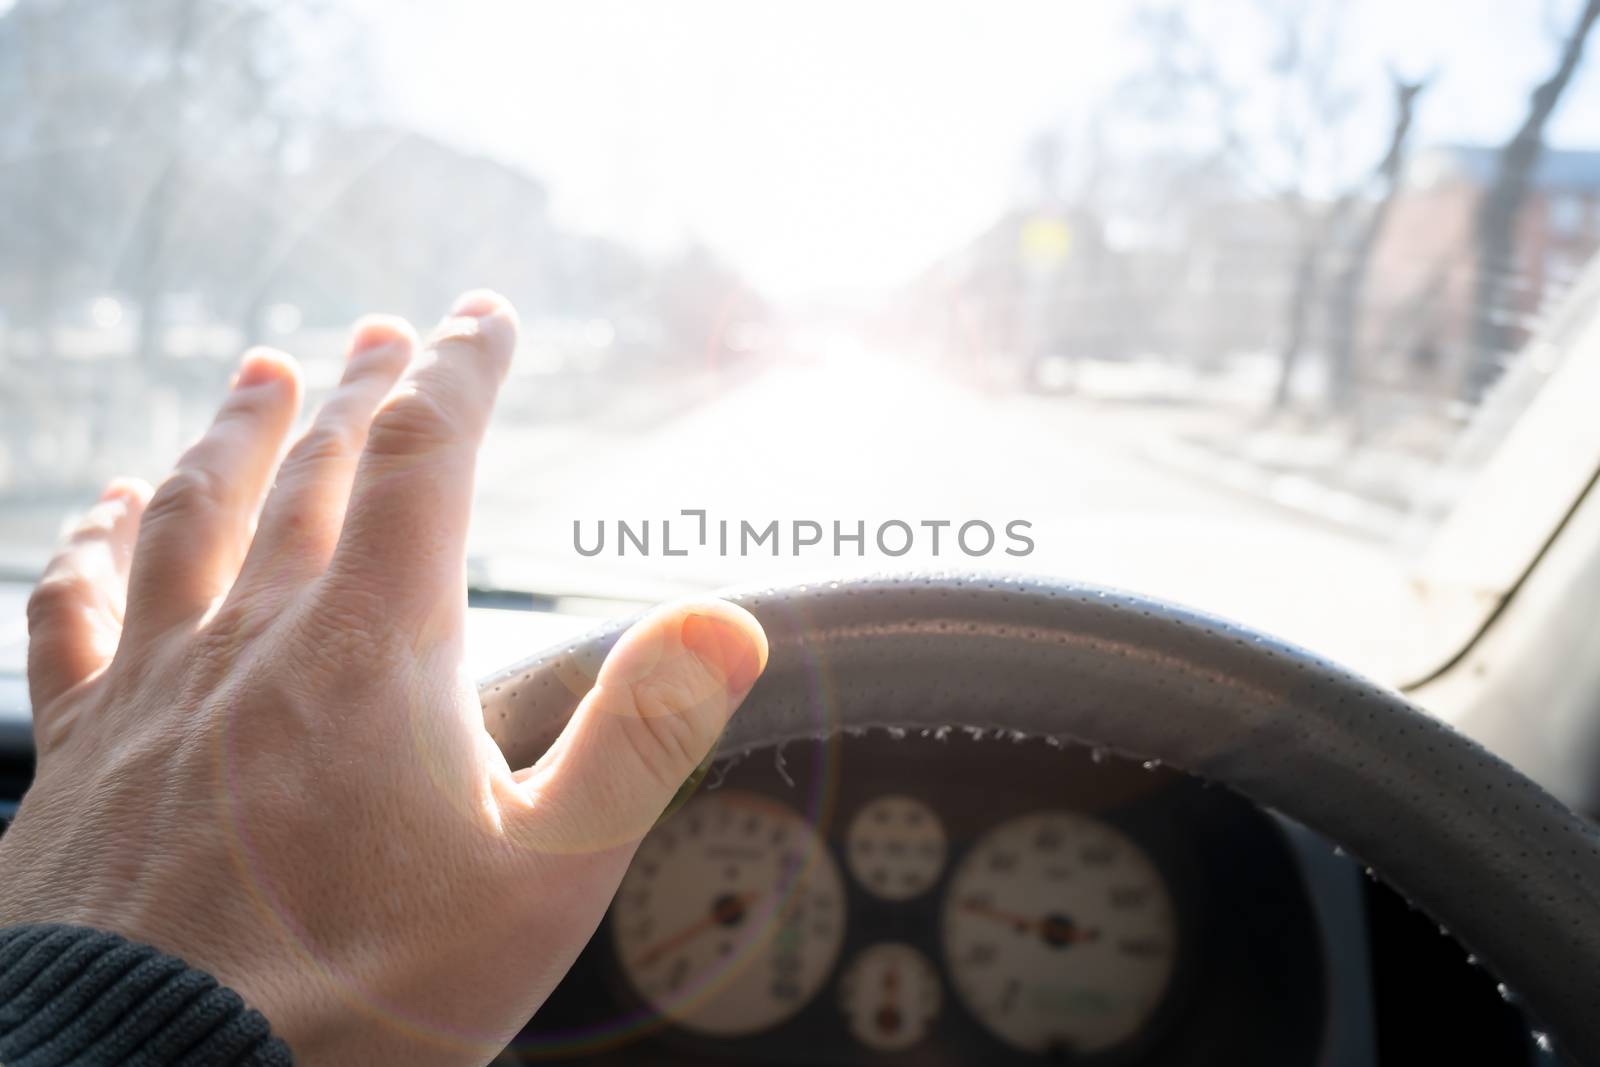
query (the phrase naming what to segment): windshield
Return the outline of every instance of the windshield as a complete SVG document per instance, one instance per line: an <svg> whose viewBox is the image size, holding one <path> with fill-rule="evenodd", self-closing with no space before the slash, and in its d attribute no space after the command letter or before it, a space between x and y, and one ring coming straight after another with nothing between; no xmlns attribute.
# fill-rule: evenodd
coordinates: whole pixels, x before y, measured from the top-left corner
<svg viewBox="0 0 1600 1067"><path fill-rule="evenodd" d="M481 463L472 540L476 586L648 600L690 589L914 566L1054 574L1127 587L1241 618L1391 678L1429 637L1410 624L1414 561L1545 378L1504 374L1536 348L1547 372L1568 347L1528 344L1568 299L1600 235L1600 82L1581 60L1593 13L1574 1L1530 5L1226 0L1215 3L452 3L0 0L0 564L22 577L38 572L62 523L117 473L159 478L208 418L244 347L269 343L303 361L313 405L338 378L348 324L365 311L400 312L425 329L463 288L490 286L515 301L525 330Z"/></svg>

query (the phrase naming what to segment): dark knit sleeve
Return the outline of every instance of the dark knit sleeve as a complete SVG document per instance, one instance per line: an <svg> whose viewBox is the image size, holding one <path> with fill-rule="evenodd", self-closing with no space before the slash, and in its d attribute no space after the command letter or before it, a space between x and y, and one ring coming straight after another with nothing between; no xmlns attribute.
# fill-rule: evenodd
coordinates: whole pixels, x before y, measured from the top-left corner
<svg viewBox="0 0 1600 1067"><path fill-rule="evenodd" d="M272 1036L267 1020L212 977L159 950L90 928L57 925L26 925L0 929L0 1064L4 1067L95 1067L117 1065L206 1067L210 1065L270 1067L293 1064L286 1044Z"/></svg>

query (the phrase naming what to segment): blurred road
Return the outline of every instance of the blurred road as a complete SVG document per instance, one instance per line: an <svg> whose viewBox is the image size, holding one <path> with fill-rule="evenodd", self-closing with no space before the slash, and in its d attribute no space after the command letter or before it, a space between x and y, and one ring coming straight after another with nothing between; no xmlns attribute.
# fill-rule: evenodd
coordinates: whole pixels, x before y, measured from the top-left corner
<svg viewBox="0 0 1600 1067"><path fill-rule="evenodd" d="M981 390L922 368L850 349L835 358L793 362L739 375L709 375L611 398L590 417L552 421L540 412L539 379L513 379L484 451L472 539L475 578L502 587L645 601L733 584L767 583L898 568L978 569L1052 574L1154 594L1257 625L1386 678L1414 651L1403 560L1389 544L1226 487L1193 464L1181 469L1160 461L1162 446L1224 419L1215 406L1102 400ZM0 503L0 547L6 567L21 574L41 565L64 514L93 500L90 490ZM724 556L715 552L717 520L763 528L776 519L782 531L779 556L767 545ZM673 521L673 547L683 548L698 531L683 509L705 509L712 526L711 546L678 558L662 555L662 523ZM953 531L969 519L985 521L1001 536L993 554L974 559L957 548ZM872 544L874 532L890 519L907 523L916 535L911 552L887 557ZM651 555L618 554L617 519L651 526ZM1022 558L1005 555L1004 529L1013 519L1029 522L1034 551ZM810 519L824 529L824 544L793 552L790 523ZM574 548L574 520L591 546L602 520L608 529L605 552L587 559ZM834 556L831 533L836 520L847 532L866 524L865 555L849 542ZM923 521L948 520L936 555Z"/></svg>
<svg viewBox="0 0 1600 1067"><path fill-rule="evenodd" d="M852 357L779 367L732 384L692 407L598 424L537 428L508 416L493 428L480 477L472 545L496 584L554 591L655 597L731 584L762 583L907 567L1048 573L1151 593L1255 624L1383 676L1393 668L1407 609L1403 562L1390 546L1165 466L1149 457L1152 446L1218 417L1189 407L982 392L914 367ZM687 557L661 556L660 524L672 519L674 548L693 540L696 521L679 513L701 507L711 520L783 526L779 557L766 544L743 556L692 546ZM978 560L960 552L947 529L935 557L920 521L981 519L1000 531L1013 519L1029 520L1036 549L1023 559L996 552ZM889 559L871 546L872 530L895 518L919 532L914 551ZM619 555L615 520L652 523L651 556ZM835 519L851 531L862 520L868 529L867 556L832 555L831 528ZM790 520L815 520L830 532L823 545L791 553ZM602 519L608 527L604 553L584 559L573 546L574 519L591 547Z"/></svg>
<svg viewBox="0 0 1600 1067"><path fill-rule="evenodd" d="M784 366L752 375L678 383L670 390L612 398L593 418L554 422L533 415L526 391L538 383L513 381L483 454L472 541L478 578L506 587L644 601L732 584L777 582L901 567L976 568L1057 575L1151 593L1253 624L1390 680L1424 629L1412 625L1403 562L1386 544L1229 489L1191 468L1182 472L1150 458L1160 444L1221 417L1209 407L983 392L910 366L874 362L861 353L855 359ZM65 514L92 501L91 489L0 503L0 550L22 581L0 584L0 706L23 707L26 576L41 564ZM688 542L684 508L705 508L710 520L784 525L782 554L662 556L659 524L675 519L674 544ZM918 549L902 557L834 555L819 546L793 556L787 526L795 518L869 529L898 518L918 533ZM479 613L469 622L469 653L482 671L565 636L573 621L522 615L515 629ZM947 527L937 556L930 551L923 520L977 520L1001 530L1013 519L1028 520L1036 551L1020 560L999 552L978 560L960 553ZM652 556L616 555L617 519L652 522ZM607 549L594 559L580 556L573 546L573 520L582 522L588 545L600 520L608 524ZM614 614L624 606L601 602L593 610Z"/></svg>

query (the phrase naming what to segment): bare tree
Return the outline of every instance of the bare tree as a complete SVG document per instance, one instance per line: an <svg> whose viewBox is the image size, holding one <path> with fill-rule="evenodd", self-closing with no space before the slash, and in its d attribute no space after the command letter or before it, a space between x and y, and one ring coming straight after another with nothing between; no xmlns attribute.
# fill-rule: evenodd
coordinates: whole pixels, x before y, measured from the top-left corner
<svg viewBox="0 0 1600 1067"><path fill-rule="evenodd" d="M1312 341L1313 316L1324 281L1324 259L1331 235L1338 231L1356 203L1357 189L1337 189L1338 164L1359 93L1348 78L1342 45L1344 5L1333 0L1295 0L1284 4L1259 0L1231 14L1248 16L1269 42L1268 61L1262 70L1234 71L1222 62L1221 34L1234 28L1225 11L1205 10L1219 19L1216 35L1199 31L1189 11L1171 7L1148 8L1140 22L1155 55L1156 104L1166 121L1214 131L1206 166L1221 162L1237 179L1241 196L1276 207L1285 219L1289 283L1283 299L1278 347L1279 366L1274 409L1287 405L1297 370Z"/></svg>
<svg viewBox="0 0 1600 1067"><path fill-rule="evenodd" d="M1363 292L1373 253L1395 198L1408 151L1408 141L1418 97L1431 79L1409 81L1390 71L1395 103L1388 147L1370 179L1372 201L1359 225L1341 266L1332 281L1328 307L1328 345L1331 385L1330 404L1336 412L1349 409L1355 397L1356 341L1360 327Z"/></svg>
<svg viewBox="0 0 1600 1067"><path fill-rule="evenodd" d="M156 175L148 188L129 249L135 267L128 273L133 282L131 289L141 312L136 354L142 363L152 362L160 353L173 215L184 177L186 155L191 147L182 136L165 136L151 142L160 145L163 156L157 164ZM174 113L183 105L191 75L190 53L199 34L197 0L179 0L162 18L164 76L151 95L160 99L162 110Z"/></svg>
<svg viewBox="0 0 1600 1067"><path fill-rule="evenodd" d="M1555 69L1532 93L1524 120L1499 153L1496 177L1480 203L1475 230L1476 262L1472 358L1464 384L1467 393L1475 397L1497 376L1502 356L1511 343L1506 304L1509 282L1515 272L1515 229L1518 216L1527 197L1542 150L1546 126L1581 63L1586 41L1600 13L1600 0L1587 0L1561 45Z"/></svg>
<svg viewBox="0 0 1600 1067"><path fill-rule="evenodd" d="M14 267L0 278L0 301L19 324L33 327L36 355L54 355L55 328L72 296L83 287L93 234L104 225L108 195L85 162L96 150L101 112L118 96L119 75L111 63L74 70L71 57L106 56L111 45L102 20L86 17L84 5L21 0L0 16L0 243Z"/></svg>
<svg viewBox="0 0 1600 1067"><path fill-rule="evenodd" d="M1321 212L1297 200L1289 205L1296 222L1297 240L1295 245L1294 264L1284 315L1285 326L1279 349L1279 370L1273 401L1275 411L1287 407L1291 398L1294 378L1309 342L1311 315L1322 278L1322 263L1329 235L1338 228L1348 209L1349 197L1344 197Z"/></svg>

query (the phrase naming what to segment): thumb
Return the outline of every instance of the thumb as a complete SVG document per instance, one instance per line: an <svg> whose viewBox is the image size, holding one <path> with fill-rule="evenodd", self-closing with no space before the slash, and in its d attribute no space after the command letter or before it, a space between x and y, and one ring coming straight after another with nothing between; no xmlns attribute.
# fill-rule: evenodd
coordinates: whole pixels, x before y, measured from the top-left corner
<svg viewBox="0 0 1600 1067"><path fill-rule="evenodd" d="M533 846L542 852L590 852L636 842L648 831L689 776L708 755L725 726L767 664L767 641L758 621L745 610L724 600L678 603L657 609L632 626L611 650L599 672L595 686L581 702L559 738L532 768L518 776L527 799Z"/></svg>

